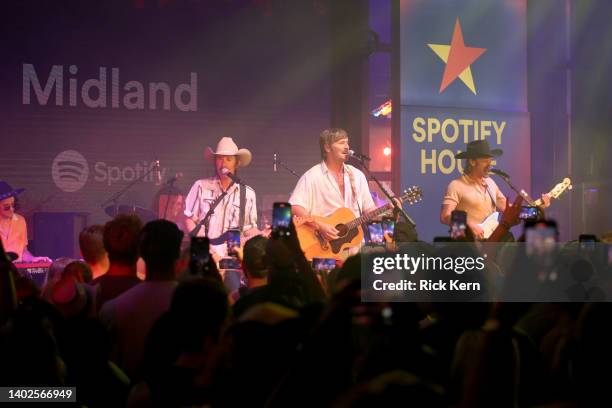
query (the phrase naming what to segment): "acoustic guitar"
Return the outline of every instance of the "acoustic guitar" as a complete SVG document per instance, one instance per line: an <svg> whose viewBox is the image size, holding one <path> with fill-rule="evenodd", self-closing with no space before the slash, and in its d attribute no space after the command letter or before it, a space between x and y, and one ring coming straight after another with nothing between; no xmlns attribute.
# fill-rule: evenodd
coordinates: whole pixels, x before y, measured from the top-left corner
<svg viewBox="0 0 612 408"><path fill-rule="evenodd" d="M347 208L339 208L330 215L326 217L315 216L301 217L294 217L294 223L296 228L298 239L307 259L312 261L312 258L325 258L342 259L342 251L348 248L354 247L360 244L363 239L363 230L359 227L363 226L373 219L393 209L393 204L388 203L357 218L351 210ZM334 226L338 231L339 238L329 241L325 240L309 223L314 221L319 221ZM420 187L414 186L409 188L398 198L402 204L406 203L413 205L422 199L422 191Z"/></svg>

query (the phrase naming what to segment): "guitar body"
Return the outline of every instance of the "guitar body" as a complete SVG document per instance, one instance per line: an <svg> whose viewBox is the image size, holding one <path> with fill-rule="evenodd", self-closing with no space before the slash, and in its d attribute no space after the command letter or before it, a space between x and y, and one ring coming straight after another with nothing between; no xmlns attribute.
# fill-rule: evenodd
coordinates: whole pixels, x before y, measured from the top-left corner
<svg viewBox="0 0 612 408"><path fill-rule="evenodd" d="M346 256L345 249L355 247L361 244L364 235L361 226L366 224L374 218L380 216L393 209L393 205L388 203L357 218L349 208L339 208L327 217L314 216L302 217L294 217L293 221L296 229L300 246L308 260L315 258L331 258L342 261ZM335 227L338 232L339 238L327 242L309 223L313 221L318 221ZM413 186L406 189L400 197L396 197L400 202L412 205L422 200L422 191L420 187Z"/></svg>
<svg viewBox="0 0 612 408"><path fill-rule="evenodd" d="M485 219L482 223L477 225L482 228L484 233L484 239L488 239L499 224L502 214L499 212L494 212Z"/></svg>
<svg viewBox="0 0 612 408"><path fill-rule="evenodd" d="M499 212L494 212L485 219L482 223L478 224L484 231L484 238L488 239L500 223L502 214ZM572 190L571 179L569 178L565 178L562 182L557 184L551 191L547 193L550 197L556 199L567 189ZM533 203L537 206L541 206L543 203L540 198ZM521 190L521 195L528 197L527 193Z"/></svg>
<svg viewBox="0 0 612 408"><path fill-rule="evenodd" d="M363 233L361 228L348 229L345 224L355 219L355 216L352 211L346 208L340 208L327 217L312 216L308 218L334 226L339 232L339 238L329 242L323 239L310 225L303 223L296 224L296 229L300 245L305 254L305 256L309 261L313 258L323 258L344 259L342 253L344 249L353 247L359 245L363 239Z"/></svg>

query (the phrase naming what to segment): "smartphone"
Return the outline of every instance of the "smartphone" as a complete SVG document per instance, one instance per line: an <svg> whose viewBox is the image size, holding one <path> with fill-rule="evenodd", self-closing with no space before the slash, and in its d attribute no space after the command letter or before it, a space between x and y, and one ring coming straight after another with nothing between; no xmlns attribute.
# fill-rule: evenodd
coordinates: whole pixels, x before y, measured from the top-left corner
<svg viewBox="0 0 612 408"><path fill-rule="evenodd" d="M554 250L557 239L557 226L555 221L531 221L527 220L525 226L525 238L527 255L532 255L541 256L550 254Z"/></svg>
<svg viewBox="0 0 612 408"><path fill-rule="evenodd" d="M451 239L455 240L457 239L461 239L466 237L467 220L467 212L459 210L454 210L451 214L450 235Z"/></svg>
<svg viewBox="0 0 612 408"><path fill-rule="evenodd" d="M273 204L272 225L272 232L275 237L284 237L290 235L291 211L291 204L287 202L276 202Z"/></svg>
<svg viewBox="0 0 612 408"><path fill-rule="evenodd" d="M238 229L230 229L226 231L227 237L226 241L227 245L227 252L229 256L235 256L236 252L235 247L240 247L241 243L240 238L240 230Z"/></svg>
<svg viewBox="0 0 612 408"><path fill-rule="evenodd" d="M330 271L336 268L336 260L332 258L316 258L316 257L312 259L312 266L313 270L318 271Z"/></svg>
<svg viewBox="0 0 612 408"><path fill-rule="evenodd" d="M369 235L369 239L368 244L381 245L385 243L383 232L383 227L381 222L371 222L367 224Z"/></svg>
<svg viewBox="0 0 612 408"><path fill-rule="evenodd" d="M226 257L219 260L219 269L231 269L238 270L242 268L240 261L237 258L233 257Z"/></svg>
<svg viewBox="0 0 612 408"><path fill-rule="evenodd" d="M597 240L595 235L589 234L581 234L579 237L580 249L583 250L594 250L595 248L596 242Z"/></svg>
<svg viewBox="0 0 612 408"><path fill-rule="evenodd" d="M386 217L382 219L382 225L383 233L388 235L393 238L394 238L395 223L394 219Z"/></svg>
<svg viewBox="0 0 612 408"><path fill-rule="evenodd" d="M190 259L193 263L200 264L205 264L209 262L210 258L210 248L209 239L206 237L191 237L190 254Z"/></svg>
<svg viewBox="0 0 612 408"><path fill-rule="evenodd" d="M526 206L522 206L521 211L519 215L519 218L525 220L537 220L538 218L538 208L536 207Z"/></svg>

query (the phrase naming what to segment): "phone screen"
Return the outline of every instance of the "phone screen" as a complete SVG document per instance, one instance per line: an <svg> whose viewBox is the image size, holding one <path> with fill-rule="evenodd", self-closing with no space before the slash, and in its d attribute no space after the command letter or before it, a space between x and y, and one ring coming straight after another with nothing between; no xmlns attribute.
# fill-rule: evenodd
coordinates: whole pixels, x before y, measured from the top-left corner
<svg viewBox="0 0 612 408"><path fill-rule="evenodd" d="M191 239L190 254L191 260L200 263L207 263L210 257L209 244L209 239L206 237L192 237Z"/></svg>
<svg viewBox="0 0 612 408"><path fill-rule="evenodd" d="M222 269L241 269L241 264L239 260L237 258L233 257L227 257L219 260L219 268Z"/></svg>
<svg viewBox="0 0 612 408"><path fill-rule="evenodd" d="M387 218L383 218L382 223L382 225L383 233L388 235L393 238L394 236L395 222L393 219Z"/></svg>
<svg viewBox="0 0 612 408"><path fill-rule="evenodd" d="M382 223L378 222L371 222L367 224L370 237L369 243L378 245L380 244L384 244L384 239Z"/></svg>
<svg viewBox="0 0 612 408"><path fill-rule="evenodd" d="M536 220L538 216L538 207L522 206L521 211L519 215L519 218L525 220Z"/></svg>
<svg viewBox="0 0 612 408"><path fill-rule="evenodd" d="M452 239L458 239L466 237L467 219L467 214L465 211L455 210L451 212L451 223L450 228L451 226L450 234Z"/></svg>
<svg viewBox="0 0 612 408"><path fill-rule="evenodd" d="M551 224L553 223L542 222L542 223L531 224L526 225L525 232L525 237L527 254L538 256L547 255L553 251L555 247L557 235L556 225Z"/></svg>
<svg viewBox="0 0 612 408"><path fill-rule="evenodd" d="M316 257L312 259L312 268L316 271L329 271L333 270L336 266L336 260L332 258L316 258Z"/></svg>
<svg viewBox="0 0 612 408"><path fill-rule="evenodd" d="M272 232L277 236L285 236L289 235L289 227L291 220L291 207L290 203L284 202L275 202L273 206L272 225Z"/></svg>
<svg viewBox="0 0 612 408"><path fill-rule="evenodd" d="M234 255L236 254L235 247L240 247L241 242L240 241L240 230L238 229L229 229L227 232L227 249L228 255Z"/></svg>

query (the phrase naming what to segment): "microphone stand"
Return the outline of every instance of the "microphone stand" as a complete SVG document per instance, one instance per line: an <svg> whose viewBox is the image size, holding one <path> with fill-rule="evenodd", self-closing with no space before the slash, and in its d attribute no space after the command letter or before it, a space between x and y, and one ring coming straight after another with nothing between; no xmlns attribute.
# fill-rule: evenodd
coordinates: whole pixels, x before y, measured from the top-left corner
<svg viewBox="0 0 612 408"><path fill-rule="evenodd" d="M281 160L277 159L276 161L276 165L281 167L285 169L293 175L298 178L300 178L300 176L287 165L283 162Z"/></svg>
<svg viewBox="0 0 612 408"><path fill-rule="evenodd" d="M533 207L537 207L533 199L524 190L520 190L510 182L509 176L505 176L500 174L497 174L500 178L504 180L509 187L519 195L521 195L528 204Z"/></svg>
<svg viewBox="0 0 612 408"><path fill-rule="evenodd" d="M394 198L384 187L376 177L370 172L365 163L364 160L353 156L356 160L361 166L362 170L366 173L367 177L371 179L376 183L379 188L385 195L393 206L395 211L401 214L405 219L409 223L414 227L416 227L416 223L406 212L393 198Z"/></svg>
<svg viewBox="0 0 612 408"><path fill-rule="evenodd" d="M175 188L173 184L177 181L177 177L175 177L165 184L165 188L168 188L168 192L166 194L167 198L166 201L163 215L163 219L167 219L167 213L169 206L169 197L171 196L170 192Z"/></svg>
<svg viewBox="0 0 612 408"><path fill-rule="evenodd" d="M114 215L115 217L118 212L118 199L126 192L132 187L146 178L150 174L155 170L159 170L159 164L155 163L148 171L144 173L138 178L134 180L127 185L122 189L118 191L111 196L99 206L104 209L106 205L112 202L115 208Z"/></svg>
<svg viewBox="0 0 612 408"><path fill-rule="evenodd" d="M205 232L205 236L208 236L208 232L210 220L213 214L215 209L220 203L227 194L227 193L231 188L235 182L232 182L228 188L219 195L211 205L208 211L203 218L195 227L189 234L191 237L195 237L198 233L202 226L204 226Z"/></svg>

